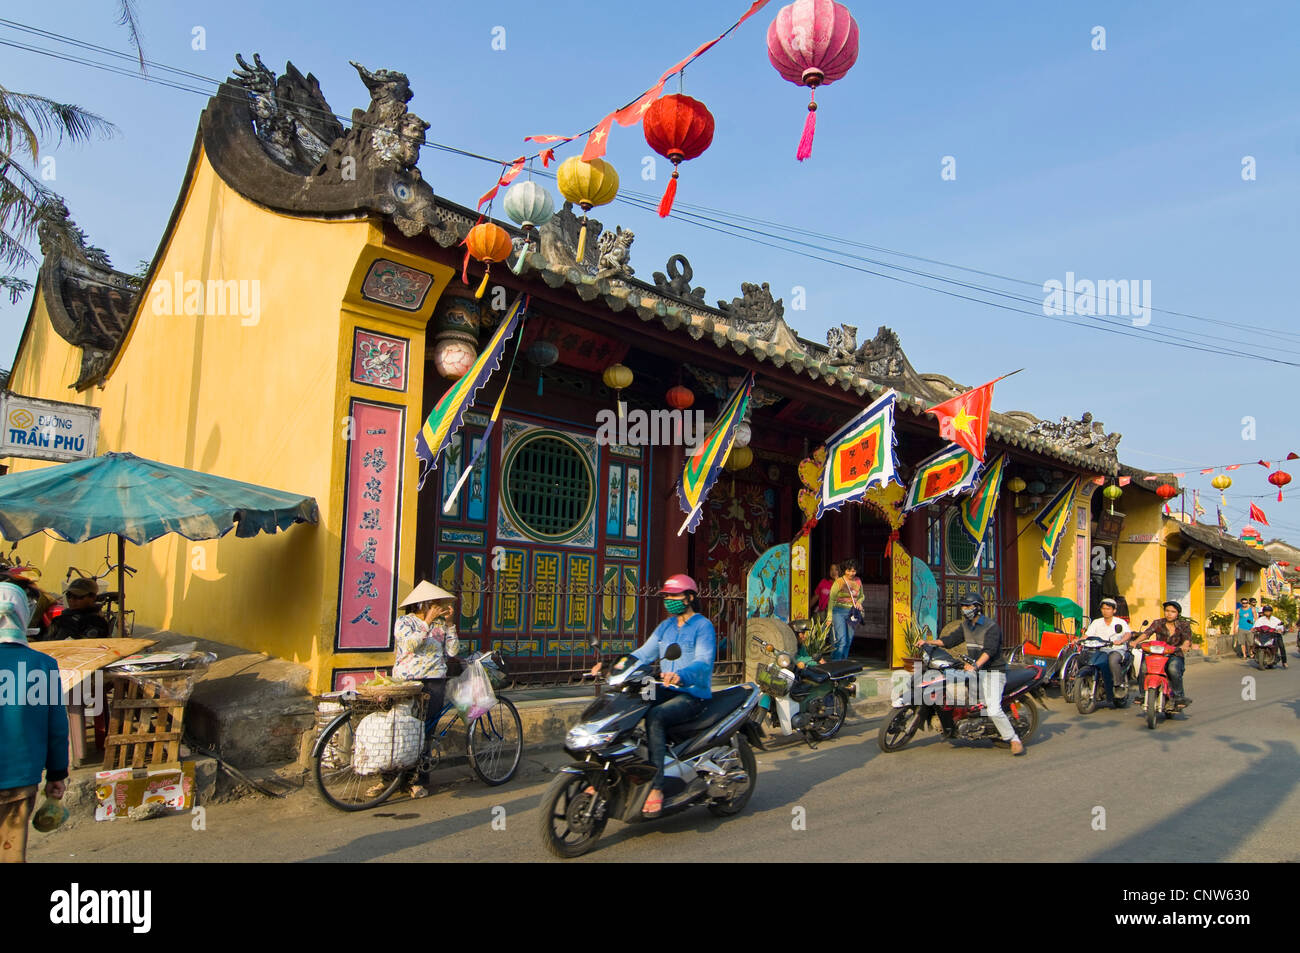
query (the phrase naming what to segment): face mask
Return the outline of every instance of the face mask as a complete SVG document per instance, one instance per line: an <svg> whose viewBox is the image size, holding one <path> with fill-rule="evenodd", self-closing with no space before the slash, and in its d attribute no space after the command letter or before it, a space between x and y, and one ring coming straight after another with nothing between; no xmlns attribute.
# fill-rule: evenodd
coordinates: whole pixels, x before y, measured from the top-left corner
<svg viewBox="0 0 1300 953"><path fill-rule="evenodd" d="M667 612L672 615L679 615L684 614L687 608L687 604L684 599L674 598L664 598L664 604Z"/></svg>
<svg viewBox="0 0 1300 953"><path fill-rule="evenodd" d="M962 607L961 611L964 618L968 620L973 621L978 615L978 608L971 606Z"/></svg>

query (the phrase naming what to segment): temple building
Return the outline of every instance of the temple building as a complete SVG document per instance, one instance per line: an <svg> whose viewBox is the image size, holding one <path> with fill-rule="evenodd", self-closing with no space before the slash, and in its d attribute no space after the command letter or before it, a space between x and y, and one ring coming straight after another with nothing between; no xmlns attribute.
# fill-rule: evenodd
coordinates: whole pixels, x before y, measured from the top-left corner
<svg viewBox="0 0 1300 953"><path fill-rule="evenodd" d="M308 665L318 691L390 664L397 603L419 579L433 579L461 594L459 632L470 648L501 646L524 681L563 682L590 665L592 653L634 645L660 620L656 584L677 571L696 576L719 631L723 671L738 675L747 614L746 578L762 555L800 532L800 465L842 424L890 389L897 393L895 432L901 477L945 445L928 408L979 383L917 372L888 326L859 341L858 315L815 316L832 327L824 343L800 336L766 282L708 296L685 256L634 269L634 234L591 221L582 259L576 258L580 214L566 204L540 229L520 275L497 263L483 298L473 296L484 266L472 261L462 284L463 241L477 213L434 193L417 168L427 124L407 109L412 93L403 73L357 67L371 100L344 129L314 78L289 65L278 77L257 58L235 70L203 111L175 208L144 281L114 270L98 249L49 245L8 386L19 394L100 407L99 451L117 450L317 498L321 522L268 538L194 543L172 535L127 555L138 570L129 594L140 622L265 652ZM1094 533L1103 523L1098 480L1119 474L1118 438L1089 417L1048 423L1024 412L992 413L987 459L1006 454L1005 486L982 547L962 534L955 498L903 513L897 484L822 518L807 539L808 572L815 585L833 560L856 558L865 586L866 616L854 653L898 662L898 627L923 599L939 624L953 616L959 595L977 589L1007 630L1019 633L1016 599L1038 593L1067 596L1090 611L1102 584L1091 572ZM678 533L684 517L674 496L696 410L711 422L737 383L751 372L756 378L748 415L750 443L716 482L695 533ZM529 300L522 328L423 488L414 441L424 419L523 293ZM74 547L37 535L19 551L52 572L100 561L101 540ZM1034 516L1058 491L1077 479L1079 490L1050 570ZM488 420L507 372L510 380L495 426ZM612 391L604 373L615 364L630 372ZM481 462L453 493L486 438ZM1126 545L1113 524L1104 545ZM12 459L15 472L46 464Z"/></svg>

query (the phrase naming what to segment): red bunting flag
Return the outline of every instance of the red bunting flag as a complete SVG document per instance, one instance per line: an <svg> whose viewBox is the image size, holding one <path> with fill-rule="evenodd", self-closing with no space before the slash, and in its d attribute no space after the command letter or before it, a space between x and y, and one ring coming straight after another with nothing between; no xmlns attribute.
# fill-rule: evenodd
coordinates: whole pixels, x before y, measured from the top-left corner
<svg viewBox="0 0 1300 953"><path fill-rule="evenodd" d="M1097 485L1100 486L1104 485L1106 478L1103 476L1100 476L1093 478L1092 482Z"/></svg>
<svg viewBox="0 0 1300 953"><path fill-rule="evenodd" d="M1263 511L1255 503L1249 503L1249 519L1267 526L1269 523Z"/></svg>
<svg viewBox="0 0 1300 953"><path fill-rule="evenodd" d="M1286 458L1287 460L1291 460L1300 459L1300 454L1293 452L1289 452Z"/></svg>
<svg viewBox="0 0 1300 953"><path fill-rule="evenodd" d="M1129 476L1121 476L1118 480L1118 485L1122 487L1126 486L1130 484L1132 478Z"/></svg>
<svg viewBox="0 0 1300 953"><path fill-rule="evenodd" d="M1233 471L1239 469L1243 464L1233 464L1235 465L1230 465L1223 467L1227 471Z"/></svg>
<svg viewBox="0 0 1300 953"><path fill-rule="evenodd" d="M1200 472L1202 474L1209 474L1214 472L1214 468L1209 468L1201 469Z"/></svg>
<svg viewBox="0 0 1300 953"><path fill-rule="evenodd" d="M605 155L611 126L616 114L611 113L602 120L588 136L586 146L581 156L583 162L590 162Z"/></svg>

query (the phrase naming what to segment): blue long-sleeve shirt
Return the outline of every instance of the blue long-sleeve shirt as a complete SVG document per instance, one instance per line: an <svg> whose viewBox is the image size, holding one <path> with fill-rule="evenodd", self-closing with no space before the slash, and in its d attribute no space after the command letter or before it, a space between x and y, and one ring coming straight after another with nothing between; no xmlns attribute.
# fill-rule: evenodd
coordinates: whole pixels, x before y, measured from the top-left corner
<svg viewBox="0 0 1300 953"><path fill-rule="evenodd" d="M0 753L0 790L40 784L44 771L46 781L59 781L68 777L68 719L61 698L57 662L52 657L20 643L0 642ZM42 701L40 697L29 692L32 672L44 681L43 704L27 704L31 700Z"/></svg>
<svg viewBox="0 0 1300 953"><path fill-rule="evenodd" d="M702 614L694 614L683 626L678 626L676 617L669 617L658 626L646 642L631 654L641 662L661 660L661 673L673 672L681 678L681 689L697 698L711 699L711 681L716 652L716 632L711 622ZM663 659L667 648L674 643L680 646L682 655L676 660Z"/></svg>

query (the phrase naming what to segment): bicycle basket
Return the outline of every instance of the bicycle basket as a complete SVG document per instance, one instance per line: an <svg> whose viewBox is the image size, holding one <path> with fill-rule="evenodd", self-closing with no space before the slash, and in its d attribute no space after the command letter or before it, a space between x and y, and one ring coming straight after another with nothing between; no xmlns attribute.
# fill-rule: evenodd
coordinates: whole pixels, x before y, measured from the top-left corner
<svg viewBox="0 0 1300 953"><path fill-rule="evenodd" d="M795 679L795 673L774 663L758 666L756 672L756 680L763 690L774 697L783 697L788 694Z"/></svg>

